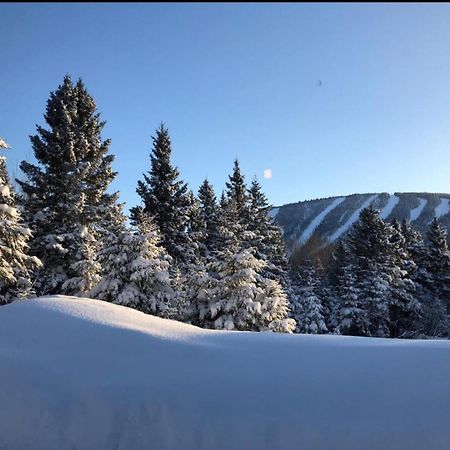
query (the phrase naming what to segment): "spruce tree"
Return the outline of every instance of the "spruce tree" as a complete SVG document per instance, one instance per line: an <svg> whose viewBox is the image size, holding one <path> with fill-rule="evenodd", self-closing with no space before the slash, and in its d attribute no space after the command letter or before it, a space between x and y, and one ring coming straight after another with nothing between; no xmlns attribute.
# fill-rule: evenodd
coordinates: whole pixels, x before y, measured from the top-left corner
<svg viewBox="0 0 450 450"><path fill-rule="evenodd" d="M21 212L16 208L16 197L8 177L5 157L0 156L0 305L9 303L16 298L24 298L33 294L33 289L31 277L33 270L38 268L41 264L38 258L27 255L28 247L28 242L32 232L22 222ZM10 148L4 140L0 138L0 149Z"/></svg>
<svg viewBox="0 0 450 450"><path fill-rule="evenodd" d="M286 279L287 261L285 244L282 231L276 224L272 223L269 213L271 207L268 202L267 198L261 190L261 186L256 178L254 178L248 191L248 230L254 233L254 239L249 243L256 251L256 255L267 262L266 268L264 270L265 275L286 285Z"/></svg>
<svg viewBox="0 0 450 450"><path fill-rule="evenodd" d="M358 306L366 315L369 321L368 334L372 336L385 337L407 337L421 311L420 305L415 296L416 287L410 276L416 268L406 250L400 224L395 221L393 226L386 223L379 217L379 212L370 207L362 210L358 221L348 235L348 242L356 283L354 287L358 294Z"/></svg>
<svg viewBox="0 0 450 450"><path fill-rule="evenodd" d="M148 173L144 175L144 179L138 182L137 192L142 200L142 206L131 208L131 216L133 223L139 224L140 210L153 218L161 233L161 243L176 262L186 263L186 247L189 243L188 229L189 225L189 211L191 204L187 185L179 179L179 170L171 164L172 147L168 130L162 123L153 138L153 148L150 156L151 167Z"/></svg>
<svg viewBox="0 0 450 450"><path fill-rule="evenodd" d="M208 255L217 250L219 246L219 233L218 229L219 225L219 209L213 187L206 178L198 190L198 197L200 204L200 212L201 218L205 227L204 242L204 252Z"/></svg>
<svg viewBox="0 0 450 450"><path fill-rule="evenodd" d="M297 268L293 276L293 281L291 284L291 301L293 312L293 317L297 324L296 332L308 334L323 334L328 332L324 315L324 309L322 304L323 300L320 291L320 280L312 264L305 265Z"/></svg>
<svg viewBox="0 0 450 450"><path fill-rule="evenodd" d="M110 246L105 248L98 256L104 267L103 277L97 286L92 290L92 295L97 298L136 309L143 312L167 318L174 318L176 314L174 302L175 294L173 289L169 272L171 258L160 244L160 235L156 226L150 218L140 216L139 221L139 228L133 232L121 227L111 234Z"/></svg>
<svg viewBox="0 0 450 450"><path fill-rule="evenodd" d="M43 266L38 275L37 288L40 293L68 293L77 295L90 290L98 278L99 266L95 259L98 237L107 212L117 199L117 193L108 193L107 188L116 175L111 166L114 157L108 154L110 141L101 139L101 132L106 122L101 121L94 101L80 79L74 86L68 75L56 91L51 93L44 117L49 129L37 125L37 134L30 137L37 165L23 161L20 166L27 180L17 180L23 190L21 200L25 214L25 219L32 231L33 237L30 243L31 253L41 259Z"/></svg>
<svg viewBox="0 0 450 450"><path fill-rule="evenodd" d="M265 264L262 260L258 259L248 250L243 249L239 251L235 248L226 248L212 264L214 267L209 266L209 273L206 272L199 274L196 300L199 308L199 317L203 326L210 328L233 330L271 331L280 332L293 332L295 328L295 321L289 318L289 302L281 286L277 281L268 279L261 276L261 271Z"/></svg>

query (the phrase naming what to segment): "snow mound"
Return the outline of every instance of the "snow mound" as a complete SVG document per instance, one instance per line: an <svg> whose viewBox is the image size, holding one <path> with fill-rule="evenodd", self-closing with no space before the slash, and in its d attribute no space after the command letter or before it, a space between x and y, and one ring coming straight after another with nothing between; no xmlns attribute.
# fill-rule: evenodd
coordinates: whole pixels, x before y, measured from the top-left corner
<svg viewBox="0 0 450 450"><path fill-rule="evenodd" d="M144 314L122 307L94 300L57 296L19 302L0 308L0 449L86 450L171 449L267 449L400 450L447 449L450 439L450 341L401 341L384 339L210 331Z"/></svg>

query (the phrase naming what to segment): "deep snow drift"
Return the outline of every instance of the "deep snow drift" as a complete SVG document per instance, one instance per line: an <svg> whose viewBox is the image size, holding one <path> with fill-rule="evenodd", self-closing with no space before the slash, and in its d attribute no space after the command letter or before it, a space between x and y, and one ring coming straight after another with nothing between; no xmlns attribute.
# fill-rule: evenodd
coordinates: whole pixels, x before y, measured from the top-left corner
<svg viewBox="0 0 450 450"><path fill-rule="evenodd" d="M127 308L93 300L58 296L25 301L0 308L0 449L86 450L183 449L244 449L423 450L448 450L450 443L450 341L403 341L361 338L208 331L142 314Z"/></svg>

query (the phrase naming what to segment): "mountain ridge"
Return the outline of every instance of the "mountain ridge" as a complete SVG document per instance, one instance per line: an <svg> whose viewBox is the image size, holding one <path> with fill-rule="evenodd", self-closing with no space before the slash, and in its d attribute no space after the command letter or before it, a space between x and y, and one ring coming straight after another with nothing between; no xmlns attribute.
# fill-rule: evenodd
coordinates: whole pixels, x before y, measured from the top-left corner
<svg viewBox="0 0 450 450"><path fill-rule="evenodd" d="M407 219L420 233L425 233L430 223L436 216L444 227L450 230L450 193L412 192L397 192L391 193L381 192L379 193L358 193L347 195L306 200L274 207L270 210L270 214L275 223L282 227L284 234L290 248L297 244L304 244L315 234L322 240L332 243L343 237L357 220L362 209L371 205L380 211L381 216L384 220L391 221L395 218L399 220Z"/></svg>

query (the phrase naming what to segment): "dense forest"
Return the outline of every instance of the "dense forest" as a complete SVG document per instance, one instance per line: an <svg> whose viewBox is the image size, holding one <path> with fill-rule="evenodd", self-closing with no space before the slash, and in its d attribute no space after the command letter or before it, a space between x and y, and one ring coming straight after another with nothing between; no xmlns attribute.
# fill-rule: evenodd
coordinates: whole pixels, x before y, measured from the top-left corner
<svg viewBox="0 0 450 450"><path fill-rule="evenodd" d="M282 230L269 218L270 205L257 179L247 182L236 159L223 191L218 196L206 178L196 194L191 191L171 161L172 146L168 129L162 123L154 133L148 170L136 184L141 203L130 208L130 217L126 217L118 192L110 192L110 184L117 175L112 168L114 157L109 151L110 141L101 137L104 125L94 101L81 80L74 83L68 75L63 82L49 97L44 115L46 126L38 126L31 140L36 163L23 161L20 167L23 173L14 189L8 176L4 156L0 161L0 304L35 296L61 294L90 297L134 308L143 312L215 329L286 332L405 338L450 336L450 258L446 229L434 218L425 236L414 230L408 221L388 223L381 218L379 211L370 206L362 210L358 220L347 235L331 246L313 236L287 258ZM7 150L8 144L0 139L0 147Z"/></svg>

